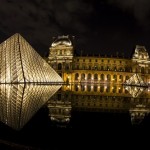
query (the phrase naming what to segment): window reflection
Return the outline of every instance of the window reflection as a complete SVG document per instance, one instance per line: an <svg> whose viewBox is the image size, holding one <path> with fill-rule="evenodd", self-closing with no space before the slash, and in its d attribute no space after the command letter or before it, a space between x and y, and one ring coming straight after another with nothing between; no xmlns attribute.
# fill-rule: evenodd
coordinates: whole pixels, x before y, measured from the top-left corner
<svg viewBox="0 0 150 150"><path fill-rule="evenodd" d="M97 85L94 85L94 92L97 92Z"/></svg>
<svg viewBox="0 0 150 150"><path fill-rule="evenodd" d="M100 92L103 93L104 91L104 86L102 86L104 85L100 86Z"/></svg>
<svg viewBox="0 0 150 150"><path fill-rule="evenodd" d="M101 81L104 81L104 74L101 74Z"/></svg>
<svg viewBox="0 0 150 150"><path fill-rule="evenodd" d="M81 85L81 91L85 91L85 85Z"/></svg>
<svg viewBox="0 0 150 150"><path fill-rule="evenodd" d="M88 85L87 87L87 91L90 92L91 90L91 85Z"/></svg>

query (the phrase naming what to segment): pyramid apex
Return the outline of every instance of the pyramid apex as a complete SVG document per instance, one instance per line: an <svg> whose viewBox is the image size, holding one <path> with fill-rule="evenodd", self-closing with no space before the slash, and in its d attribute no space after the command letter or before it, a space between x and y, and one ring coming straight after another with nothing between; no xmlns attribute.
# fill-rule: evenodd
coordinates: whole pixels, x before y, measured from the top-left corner
<svg viewBox="0 0 150 150"><path fill-rule="evenodd" d="M15 38L13 39L18 39L19 40L21 38L25 39L24 38L20 33L16 33L12 35L5 40L5 43L8 39Z"/></svg>
<svg viewBox="0 0 150 150"><path fill-rule="evenodd" d="M20 33L16 33L11 36L13 37L14 36L23 37Z"/></svg>

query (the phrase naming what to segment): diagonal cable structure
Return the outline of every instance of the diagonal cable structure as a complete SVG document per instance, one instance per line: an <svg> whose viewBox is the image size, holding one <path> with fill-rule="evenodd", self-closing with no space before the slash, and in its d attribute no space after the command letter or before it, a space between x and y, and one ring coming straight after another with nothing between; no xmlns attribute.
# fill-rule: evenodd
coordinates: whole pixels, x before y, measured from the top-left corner
<svg viewBox="0 0 150 150"><path fill-rule="evenodd" d="M44 85L24 84L1 84L0 87L0 121L7 125L8 126L14 129L19 130L24 127L26 123L30 120L43 105L57 92L61 86L62 85Z"/></svg>
<svg viewBox="0 0 150 150"><path fill-rule="evenodd" d="M13 83L11 84L18 83L63 83L62 79L52 67L35 51L32 47L20 34L16 33L16 34L12 36L2 43L0 45L0 83Z"/></svg>
<svg viewBox="0 0 150 150"><path fill-rule="evenodd" d="M134 75L133 75L127 80L123 83L125 86L135 86L144 87L148 87L148 86L143 80L136 72Z"/></svg>

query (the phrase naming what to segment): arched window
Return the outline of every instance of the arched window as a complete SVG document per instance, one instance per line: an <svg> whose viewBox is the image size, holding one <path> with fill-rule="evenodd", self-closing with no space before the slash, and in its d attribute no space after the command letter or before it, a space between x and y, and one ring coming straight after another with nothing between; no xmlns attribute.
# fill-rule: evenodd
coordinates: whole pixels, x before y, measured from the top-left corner
<svg viewBox="0 0 150 150"><path fill-rule="evenodd" d="M62 70L62 64L60 62L58 65L58 70Z"/></svg>
<svg viewBox="0 0 150 150"><path fill-rule="evenodd" d="M98 74L94 74L94 80L97 81L98 79Z"/></svg>
<svg viewBox="0 0 150 150"><path fill-rule="evenodd" d="M88 80L91 80L91 74L89 72L87 79L88 77Z"/></svg>
<svg viewBox="0 0 150 150"><path fill-rule="evenodd" d="M115 81L117 81L117 75L113 75L114 82Z"/></svg>
<svg viewBox="0 0 150 150"><path fill-rule="evenodd" d="M101 81L104 81L104 74L101 74Z"/></svg>
<svg viewBox="0 0 150 150"><path fill-rule="evenodd" d="M111 75L109 73L107 76L107 81L111 81Z"/></svg>
<svg viewBox="0 0 150 150"><path fill-rule="evenodd" d="M85 80L85 74L83 72L81 75L81 80Z"/></svg>
<svg viewBox="0 0 150 150"><path fill-rule="evenodd" d="M75 75L75 80L78 80L79 74L77 72Z"/></svg>
<svg viewBox="0 0 150 150"><path fill-rule="evenodd" d="M120 81L123 81L123 76L121 74L119 77Z"/></svg>

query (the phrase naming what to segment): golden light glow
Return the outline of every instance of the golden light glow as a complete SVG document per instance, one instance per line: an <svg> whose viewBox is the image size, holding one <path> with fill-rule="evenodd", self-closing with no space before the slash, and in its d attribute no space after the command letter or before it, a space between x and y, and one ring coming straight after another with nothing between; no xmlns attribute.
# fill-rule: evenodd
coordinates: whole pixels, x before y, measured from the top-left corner
<svg viewBox="0 0 150 150"><path fill-rule="evenodd" d="M0 121L15 129L21 129L33 116L50 98L61 86L62 85L46 85L20 84L1 84L0 87Z"/></svg>
<svg viewBox="0 0 150 150"><path fill-rule="evenodd" d="M128 86L126 86L125 89L129 91L128 92L133 96L131 97L135 97L134 98L139 96L142 92L144 89L144 87Z"/></svg>
<svg viewBox="0 0 150 150"><path fill-rule="evenodd" d="M0 83L10 83L39 82L56 82L63 82L62 78L49 66L46 62L31 46L20 34L16 34L11 37L2 43L0 45L0 70Z"/></svg>
<svg viewBox="0 0 150 150"><path fill-rule="evenodd" d="M137 74L135 74L132 76L127 80L126 80L124 84L127 85L141 86L147 86L146 83L144 83L143 79Z"/></svg>

